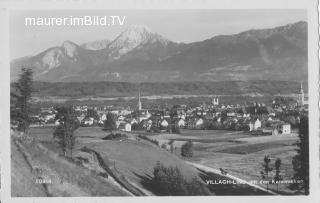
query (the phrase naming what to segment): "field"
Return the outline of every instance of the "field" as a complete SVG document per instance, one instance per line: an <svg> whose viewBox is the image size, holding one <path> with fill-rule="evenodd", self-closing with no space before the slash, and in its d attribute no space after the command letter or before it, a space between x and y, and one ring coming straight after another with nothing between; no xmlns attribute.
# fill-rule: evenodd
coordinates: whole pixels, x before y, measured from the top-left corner
<svg viewBox="0 0 320 203"><path fill-rule="evenodd" d="M274 169L274 160L279 157L282 161L281 174L285 179L290 180L292 179L293 171L291 162L294 155L296 154L295 149L295 144L298 139L297 135L261 136L260 137L252 136L247 133L242 132L222 131L185 130L182 130L180 135L160 134L151 136L152 139L156 139L161 143L167 143L174 140L173 145L177 148L176 153L179 155L181 145L190 139L194 145L194 155L190 161L217 169L222 168L228 171L230 174L248 181L261 180L261 176L260 173L263 169L262 165L264 156L269 155L272 159L271 164ZM279 185L279 191L285 194L291 194L292 192L287 187L288 185ZM276 191L277 185L269 185L268 187ZM274 177L274 171L271 171L270 177ZM260 186L266 187L266 183Z"/></svg>
<svg viewBox="0 0 320 203"><path fill-rule="evenodd" d="M76 131L77 141L76 146L73 152L73 160L64 159L61 155L61 151L52 138L53 127L43 127L39 128L31 128L29 137L13 135L12 152L14 154L12 162L13 166L20 166L13 168L13 175L12 196L101 196L154 195L152 188L148 188L146 184L152 175L153 168L158 160L166 166L177 166L188 180L198 176L198 171L194 168L185 163L178 158L148 142L143 140L136 141L132 135L128 134L130 140L122 141L118 141L102 140L108 133L101 130L101 128L81 128ZM35 183L38 178L48 179L53 181L51 183L42 185ZM24 180L28 187L22 187L18 183L24 176L29 177ZM84 167L78 164L74 160L80 160L84 160ZM92 157L93 153L87 152L96 152L100 157ZM32 188L32 190L25 190L25 188ZM19 160L15 157L19 156Z"/></svg>
<svg viewBox="0 0 320 203"><path fill-rule="evenodd" d="M12 132L13 144L12 143L13 162L14 166L21 164L18 168L13 169L13 176L12 196L126 196L157 195L153 188L148 183L153 176L153 168L158 160L166 166L171 166L178 167L184 176L190 181L194 176L204 183L207 178L220 179L229 179L217 173L212 174L208 172L199 170L182 160L176 150L175 155L145 140L137 138L137 133L127 133L128 140L102 140L109 132L102 131L100 127L94 127L80 128L75 132L76 138L76 144L73 153L73 159L66 159L61 155L61 151L56 143L52 140L53 127L39 127L37 128L31 128L29 136L20 136ZM210 161L220 164L212 159L210 153L200 148L201 140L205 144L212 144L223 143L232 137L233 139L240 138L246 139L250 135L224 132L216 136L215 139L208 139L207 134L213 131L201 131L202 135L194 134L196 131L189 132L185 131L183 136L174 134L150 135L151 139L169 140L169 138L180 139L192 139L199 142L195 146L195 156L191 161L214 167L218 167L218 165L211 165ZM247 185L220 185L222 186L209 187L213 195L266 195L265 191L260 191ZM16 179L25 177L23 176L27 176L26 188L32 188L32 190L25 190L24 192ZM53 180L48 184L33 184L36 178ZM176 144L186 142L182 140L173 142ZM226 134L231 137L226 138Z"/></svg>

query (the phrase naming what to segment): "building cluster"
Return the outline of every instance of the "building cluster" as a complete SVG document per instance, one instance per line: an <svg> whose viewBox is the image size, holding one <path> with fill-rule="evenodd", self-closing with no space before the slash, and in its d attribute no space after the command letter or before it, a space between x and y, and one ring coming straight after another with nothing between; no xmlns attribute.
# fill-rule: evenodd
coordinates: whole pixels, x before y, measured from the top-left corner
<svg viewBox="0 0 320 203"><path fill-rule="evenodd" d="M139 130L144 130L154 132L160 132L162 131L171 132L177 129L216 129L249 131L253 134L270 134L275 135L280 134L290 134L292 125L299 122L300 114L305 108L305 104L303 90L301 85L300 93L298 94L297 101L294 105L275 100L269 105L263 103L255 102L243 105L237 104L220 104L218 97L213 97L211 102L205 103L196 107L191 107L187 105L176 105L170 108L166 107L162 108L143 108L140 96L140 92L138 97L137 108L132 110L127 107L105 106L101 107L75 106L74 111L79 122L83 126L103 125L109 114L113 115L114 120L117 129L124 131ZM42 108L40 114L33 117L34 122L39 122L39 124L56 125L60 124L55 119L56 110L52 107L48 108Z"/></svg>
<svg viewBox="0 0 320 203"><path fill-rule="evenodd" d="M245 105L235 104L224 104L220 102L218 97L212 97L211 101L194 107L186 105L175 105L170 108L166 107L143 108L140 93L137 99L137 106L134 110L129 107L117 106L75 106L73 107L75 115L81 126L91 126L98 125L102 126L108 118L107 114L112 114L117 129L124 131L139 130L154 131L158 132L165 131L172 132L178 129L211 129L236 130L249 131L253 134L270 134L275 135L280 134L291 134L291 127L296 127L299 122L302 113L307 113L308 108L303 89L302 82L300 87L293 102L288 102L288 98L282 97L275 98L269 105L258 102L245 103ZM58 125L59 121L54 119L57 112L53 106L48 108L41 108L41 112L31 117L31 121L32 125Z"/></svg>

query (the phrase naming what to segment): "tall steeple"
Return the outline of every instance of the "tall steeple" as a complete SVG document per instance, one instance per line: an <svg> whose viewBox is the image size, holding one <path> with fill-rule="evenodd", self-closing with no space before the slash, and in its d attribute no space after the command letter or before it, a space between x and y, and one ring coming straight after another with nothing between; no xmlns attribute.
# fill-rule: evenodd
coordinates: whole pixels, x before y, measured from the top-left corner
<svg viewBox="0 0 320 203"><path fill-rule="evenodd" d="M304 105L304 94L302 80L300 83L300 87L298 99L299 105L302 106Z"/></svg>
<svg viewBox="0 0 320 203"><path fill-rule="evenodd" d="M139 91L138 102L138 110L141 111L142 109L141 98L139 97L141 97L140 93L140 89L139 87Z"/></svg>
<svg viewBox="0 0 320 203"><path fill-rule="evenodd" d="M303 94L304 93L303 89L303 85L301 80L300 85L300 94Z"/></svg>

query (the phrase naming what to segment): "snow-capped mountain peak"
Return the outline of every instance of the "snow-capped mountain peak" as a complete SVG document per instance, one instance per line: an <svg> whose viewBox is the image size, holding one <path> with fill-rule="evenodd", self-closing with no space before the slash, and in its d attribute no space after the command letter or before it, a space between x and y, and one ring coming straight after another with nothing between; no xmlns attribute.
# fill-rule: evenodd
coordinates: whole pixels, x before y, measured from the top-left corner
<svg viewBox="0 0 320 203"><path fill-rule="evenodd" d="M133 25L124 30L114 41L110 43L109 48L114 51L113 52L113 53L117 52L118 56L119 56L123 55L140 46L149 43L154 43L159 42L164 45L166 45L169 41L160 35L154 32L149 28L147 26L141 25Z"/></svg>

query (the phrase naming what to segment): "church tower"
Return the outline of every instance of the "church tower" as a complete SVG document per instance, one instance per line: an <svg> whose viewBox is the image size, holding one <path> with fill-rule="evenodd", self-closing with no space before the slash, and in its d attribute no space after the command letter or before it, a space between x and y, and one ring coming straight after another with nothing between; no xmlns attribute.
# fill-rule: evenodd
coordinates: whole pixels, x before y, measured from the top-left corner
<svg viewBox="0 0 320 203"><path fill-rule="evenodd" d="M138 110L141 111L142 109L142 105L140 95L141 97L140 92L140 88L139 90L138 103Z"/></svg>
<svg viewBox="0 0 320 203"><path fill-rule="evenodd" d="M219 98L212 97L212 104L215 106L219 105Z"/></svg>
<svg viewBox="0 0 320 203"><path fill-rule="evenodd" d="M300 89L298 95L298 104L301 106L305 105L304 104L304 93L303 89L302 80L300 84Z"/></svg>

